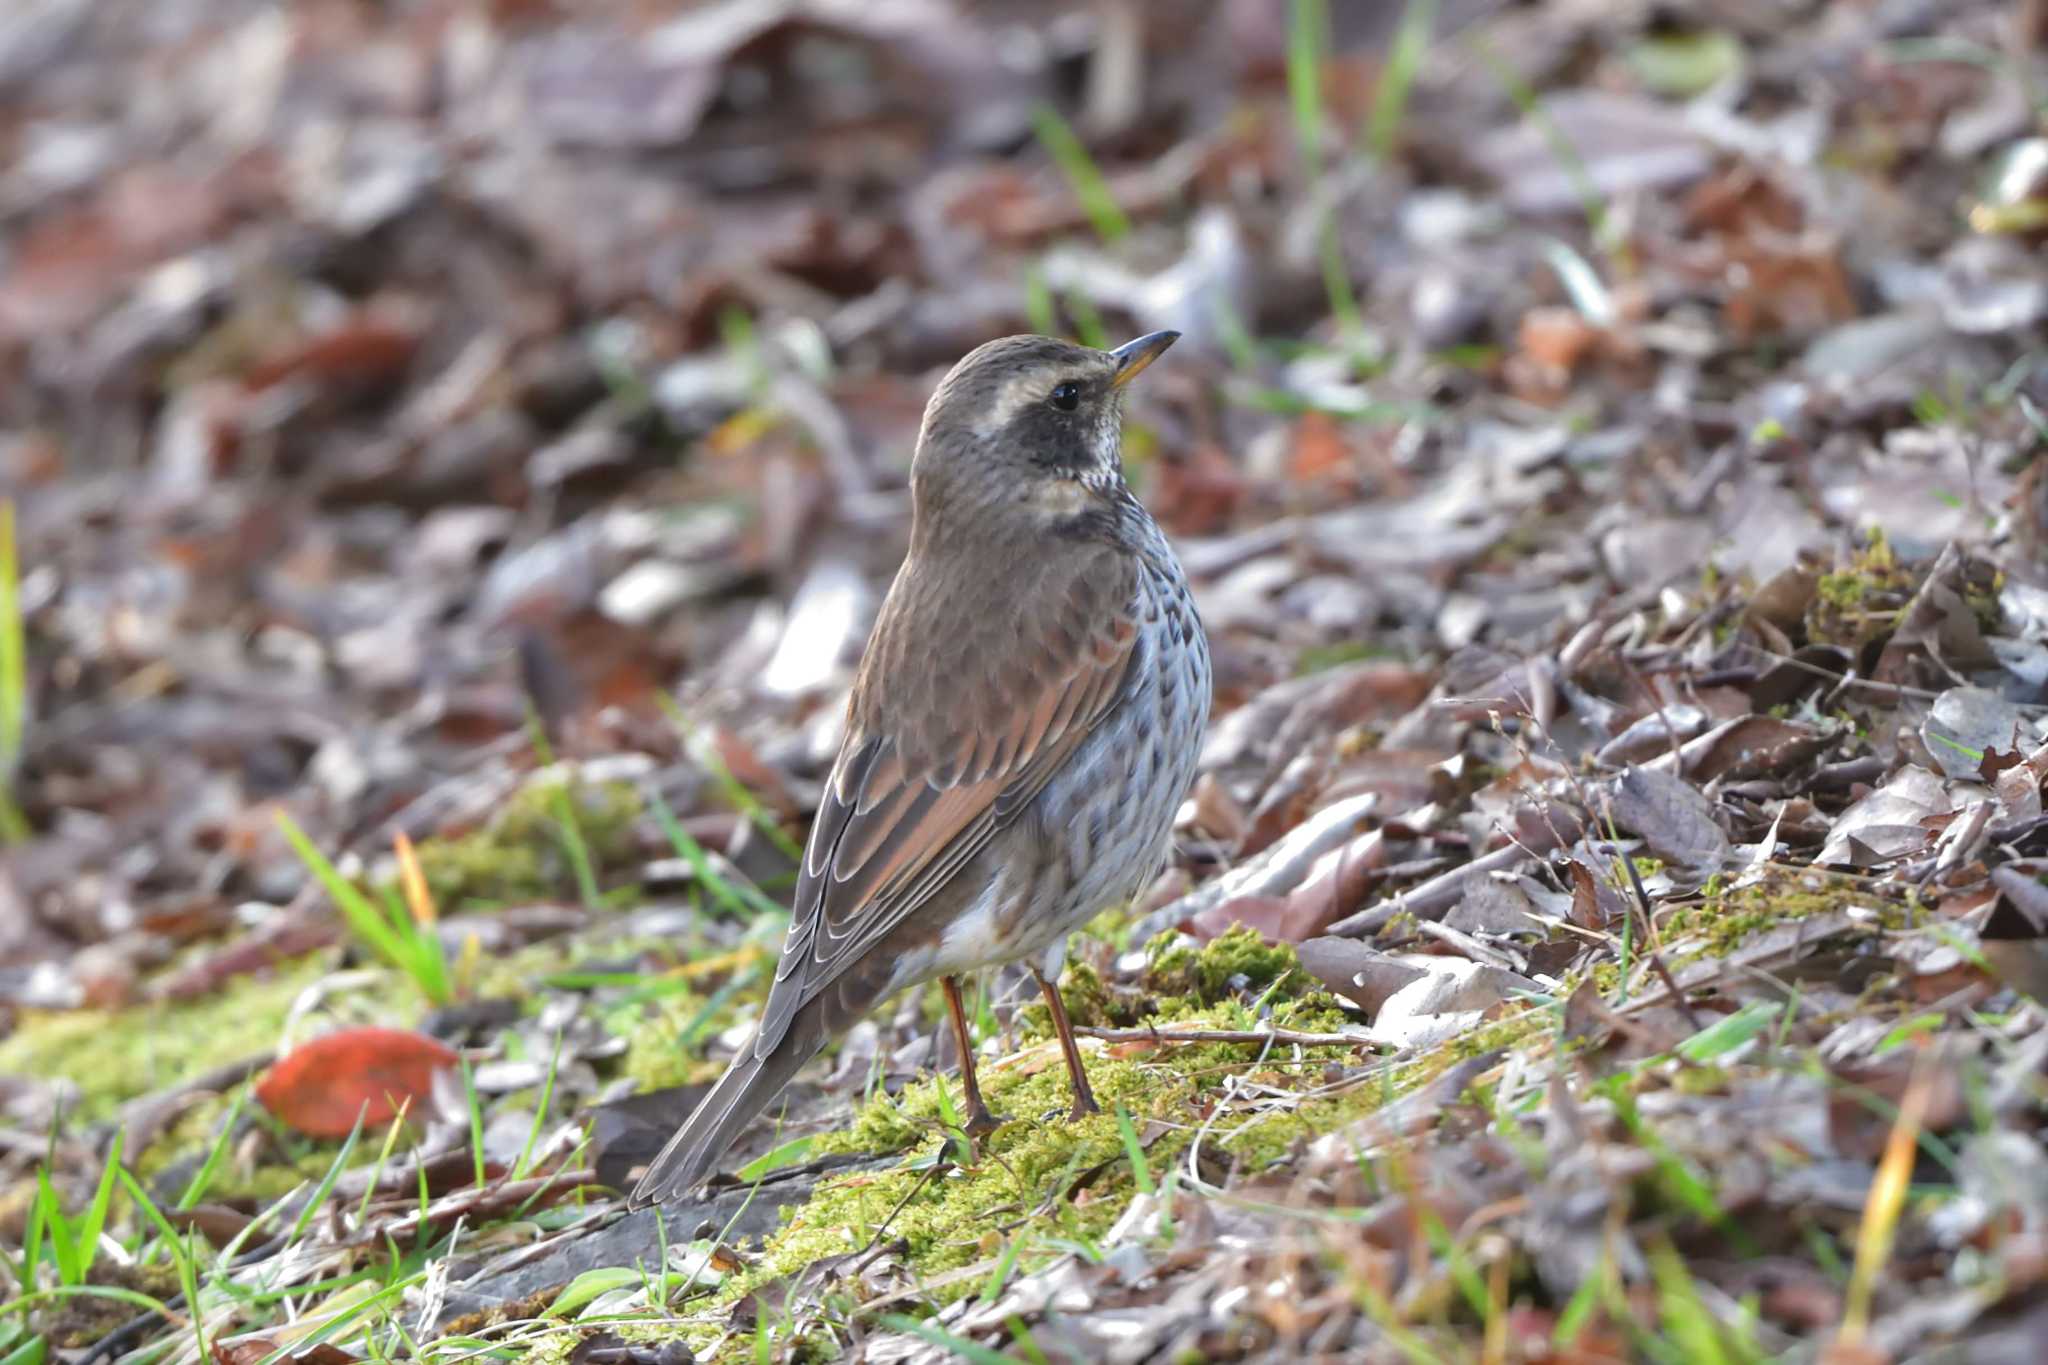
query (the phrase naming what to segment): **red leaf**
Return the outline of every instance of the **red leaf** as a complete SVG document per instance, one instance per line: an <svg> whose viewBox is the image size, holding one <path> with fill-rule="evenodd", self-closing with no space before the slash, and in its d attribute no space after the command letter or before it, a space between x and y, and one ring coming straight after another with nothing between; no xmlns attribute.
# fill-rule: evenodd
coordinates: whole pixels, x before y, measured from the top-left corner
<svg viewBox="0 0 2048 1365"><path fill-rule="evenodd" d="M437 1041L409 1031L361 1027L330 1034L299 1047L275 1064L257 1087L256 1094L265 1107L287 1125L309 1136L331 1138L346 1137L361 1114L365 1127L377 1127L430 1094L435 1074L459 1061L456 1053Z"/></svg>

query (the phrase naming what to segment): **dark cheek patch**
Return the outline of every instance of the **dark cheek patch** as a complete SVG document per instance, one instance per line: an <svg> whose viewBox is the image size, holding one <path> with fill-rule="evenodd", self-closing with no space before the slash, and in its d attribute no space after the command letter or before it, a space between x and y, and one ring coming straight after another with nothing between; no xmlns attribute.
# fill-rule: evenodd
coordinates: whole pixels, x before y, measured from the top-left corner
<svg viewBox="0 0 2048 1365"><path fill-rule="evenodd" d="M1093 433L1086 420L1057 412L1048 405L1039 405L1021 414L1011 425L1011 431L1021 450L1034 464L1063 471L1081 472L1094 466L1094 455L1087 437Z"/></svg>

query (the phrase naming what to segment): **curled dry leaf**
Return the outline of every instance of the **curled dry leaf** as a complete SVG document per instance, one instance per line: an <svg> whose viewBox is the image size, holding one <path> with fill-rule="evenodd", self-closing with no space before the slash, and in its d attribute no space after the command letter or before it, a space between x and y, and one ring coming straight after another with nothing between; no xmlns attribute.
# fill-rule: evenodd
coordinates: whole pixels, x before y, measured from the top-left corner
<svg viewBox="0 0 2048 1365"><path fill-rule="evenodd" d="M1724 777L1741 779L1782 774L1822 750L1828 737L1810 726L1766 715L1754 714L1736 718L1702 737L1701 747L1686 746L1686 774L1700 784Z"/></svg>
<svg viewBox="0 0 2048 1365"><path fill-rule="evenodd" d="M1511 992L1538 990L1536 982L1511 971L1462 959L1418 956L1405 959L1425 974L1397 988L1383 1001L1372 1023L1372 1041L1400 1048L1422 1048L1469 1031L1510 998Z"/></svg>
<svg viewBox="0 0 2048 1365"><path fill-rule="evenodd" d="M1302 968L1369 1014L1376 1014L1395 992L1428 974L1425 970L1354 939L1324 936L1304 940L1296 950Z"/></svg>

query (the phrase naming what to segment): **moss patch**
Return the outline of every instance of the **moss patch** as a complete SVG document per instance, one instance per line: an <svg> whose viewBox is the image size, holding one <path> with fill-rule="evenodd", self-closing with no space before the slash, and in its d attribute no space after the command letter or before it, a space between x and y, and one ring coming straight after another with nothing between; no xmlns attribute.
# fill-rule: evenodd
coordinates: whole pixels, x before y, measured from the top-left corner
<svg viewBox="0 0 2048 1365"><path fill-rule="evenodd" d="M560 813L565 793L573 803L576 826L596 870L622 862L635 851L635 825L645 808L639 792L628 783L579 784L544 780L524 786L484 828L462 836L424 840L416 848L422 871L438 906L447 912L480 903L495 905L544 899L573 892L575 880Z"/></svg>
<svg viewBox="0 0 2048 1365"><path fill-rule="evenodd" d="M1751 885L1730 891L1719 888L1716 880L1708 883L1699 902L1676 909L1661 925L1667 941L1675 941L1676 952L1669 965L1675 966L1729 956L1747 940L1779 924L1832 913L1859 906L1875 910L1886 927L1903 928L1911 908L1880 897L1866 881L1811 869L1774 873Z"/></svg>
<svg viewBox="0 0 2048 1365"><path fill-rule="evenodd" d="M219 1066L276 1048L291 1002L330 967L330 956L318 954L281 967L269 975L234 978L219 995L194 1001L113 1011L24 1012L15 1033L0 1044L0 1074L66 1078L81 1087L73 1117L89 1122L108 1118L125 1101L187 1081Z"/></svg>
<svg viewBox="0 0 2048 1365"><path fill-rule="evenodd" d="M1838 643L1855 649L1891 631L1896 621L1896 614L1910 598L1915 588L1915 574L1899 563L1882 530L1873 528L1864 547L1839 569L1820 576L1806 620L1810 640Z"/></svg>
<svg viewBox="0 0 2048 1365"><path fill-rule="evenodd" d="M746 1009L757 1008L765 999L773 977L775 957L768 944L758 939L729 952L693 960L677 968L659 983L658 992L623 1001L606 1016L607 1030L627 1039L627 1050L620 1064L622 1073L635 1079L643 1090L699 1083L716 1078L725 1063L705 1058L703 1044L732 1026Z"/></svg>
<svg viewBox="0 0 2048 1365"><path fill-rule="evenodd" d="M1327 1063L1360 1059L1357 1049L1320 1048L1259 1059L1259 1049L1241 1044L1084 1044L1091 1083L1106 1112L1071 1122L1069 1080L1042 1009L1020 1011L1020 1024L1031 1045L980 1069L990 1107L1010 1121L970 1149L946 1130L945 1114L961 1107L958 1077L927 1078L863 1104L845 1129L817 1137L809 1154L906 1152L904 1166L825 1180L807 1204L792 1209L755 1264L720 1287L711 1312L825 1257L862 1249L886 1221L888 1238L901 1238L919 1275L937 1276L998 1254L1011 1237L1090 1239L1103 1233L1126 1208L1136 1180L1115 1112L1129 1112L1137 1132L1151 1134L1146 1160L1156 1179L1183 1158L1201 1115L1236 1076L1281 1089L1317 1084ZM1258 1026L1257 1004L1276 1028L1324 1031L1340 1026L1343 1012L1300 971L1291 948L1268 946L1250 931L1237 931L1201 948L1184 944L1162 951L1147 986L1188 985L1190 993L1154 997L1154 1018L1188 1029L1237 1030ZM1311 1132L1324 1131L1376 1108L1393 1089L1374 1083L1283 1113L1233 1113L1207 1133L1205 1149L1257 1170ZM1063 991L1077 1017L1097 1013L1107 989L1095 973L1077 964ZM963 1280L934 1290L941 1300L977 1290L979 1283ZM963 1163L936 1175L930 1168L943 1150Z"/></svg>
<svg viewBox="0 0 2048 1365"><path fill-rule="evenodd" d="M1115 1114L1120 1107L1130 1113L1138 1132L1149 1131L1156 1120L1169 1126L1155 1136L1146 1156L1155 1175L1175 1164L1192 1138L1198 1097L1221 1090L1227 1078L1253 1069L1257 1049L1228 1044L1090 1049L1087 1060L1092 1085L1105 1112L1073 1122L1066 1117L1072 1094L1056 1044L1047 1039L980 1070L990 1106L1010 1121L978 1144L965 1165L935 1176L926 1169L949 1141L943 1118L948 1102L956 1114L961 1104L957 1077L928 1078L865 1104L847 1129L819 1137L811 1154L910 1150L916 1158L899 1169L854 1174L827 1181L767 1244L758 1263L720 1291L725 1302L824 1257L861 1249L887 1221L887 1236L904 1240L919 1274L938 1275L996 1254L1013 1231L1028 1222L1034 1235L1083 1239L1098 1236L1122 1213L1136 1182ZM1349 1052L1315 1048L1299 1065L1289 1056L1258 1067L1266 1083L1287 1086ZM1181 1015L1185 1027L1236 1028L1243 1025L1225 1004ZM1226 1123L1210 1139L1234 1154L1233 1133L1249 1116ZM942 1300L974 1291L979 1285L963 1282L935 1291ZM1269 1145L1263 1142L1244 1145L1263 1159Z"/></svg>
<svg viewBox="0 0 2048 1365"><path fill-rule="evenodd" d="M1310 983L1290 946L1269 944L1256 931L1239 924L1208 944L1199 946L1171 932L1153 940L1147 982L1154 990L1191 997L1204 1003L1220 1000L1240 985L1256 993L1276 986L1280 992L1298 992Z"/></svg>

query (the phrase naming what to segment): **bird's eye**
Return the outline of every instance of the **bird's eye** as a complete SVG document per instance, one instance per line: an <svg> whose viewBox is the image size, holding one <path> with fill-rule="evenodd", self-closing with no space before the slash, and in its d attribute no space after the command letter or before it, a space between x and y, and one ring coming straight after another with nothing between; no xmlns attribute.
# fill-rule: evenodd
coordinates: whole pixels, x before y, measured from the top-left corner
<svg viewBox="0 0 2048 1365"><path fill-rule="evenodd" d="M1052 389L1049 398L1050 403L1057 409L1068 412L1076 410L1080 399L1081 389L1080 384L1071 381L1060 383Z"/></svg>

